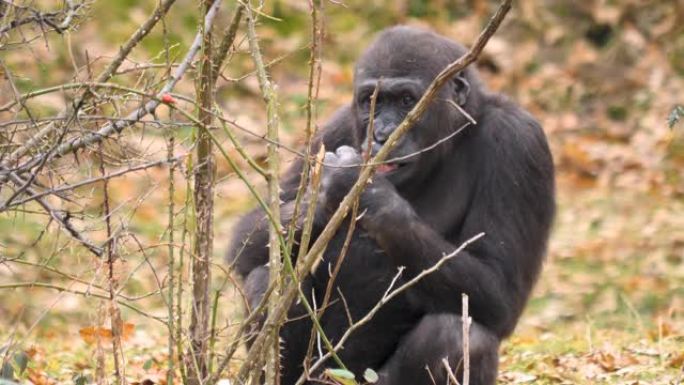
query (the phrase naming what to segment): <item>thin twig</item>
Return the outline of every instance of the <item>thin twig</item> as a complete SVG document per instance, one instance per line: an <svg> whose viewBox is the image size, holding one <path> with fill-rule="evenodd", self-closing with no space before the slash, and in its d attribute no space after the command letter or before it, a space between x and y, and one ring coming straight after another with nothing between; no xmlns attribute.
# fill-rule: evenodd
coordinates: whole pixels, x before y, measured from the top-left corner
<svg viewBox="0 0 684 385"><path fill-rule="evenodd" d="M312 145L314 136L317 130L316 119L317 114L316 103L320 83L321 71L321 62L322 28L319 24L319 14L320 0L311 0L309 4L311 11L311 37L312 41L310 50L308 86L306 108L305 106L307 121L305 131L305 151L302 157L303 161L299 184L295 200L292 218L288 228L288 238L287 250L291 250L295 240L294 235L297 225L301 203L306 194L311 168ZM307 223L303 224L306 228ZM308 248L308 242L305 248Z"/></svg>
<svg viewBox="0 0 684 385"><path fill-rule="evenodd" d="M179 156L151 162L138 165L114 172L112 172L96 177L91 178L71 184L67 184L38 193L13 202L9 206L5 201L0 208L0 213L10 208L50 195L73 190L88 185L111 179L131 173L168 164L173 168L180 161L184 159L189 154L184 154Z"/></svg>
<svg viewBox="0 0 684 385"><path fill-rule="evenodd" d="M176 0L163 0L157 7L149 18L144 22L140 26L120 49L118 54L105 70L99 74L95 82L100 83L105 82L110 79L137 44L150 33L160 19L167 14L170 8ZM10 164L16 161L30 151L30 149L36 146L40 140L55 129L55 125L50 125L46 127L17 149L8 157L6 164ZM82 95L73 105L81 105L81 101L88 97L90 93L86 91ZM70 115L67 109L58 114L64 116Z"/></svg>
<svg viewBox="0 0 684 385"><path fill-rule="evenodd" d="M180 80L188 69L193 59L201 47L202 39L202 35L199 31L194 40L180 64L176 69L171 77L156 95L158 97L149 101L139 108L129 114L124 118L105 125L97 131L73 139L60 145L51 152L41 153L33 157L18 167L19 170L27 170L39 163L41 159L46 158L47 162L78 150L108 138L112 135L119 133L155 110L161 103L162 96L170 92ZM204 29L210 29L212 26L217 13L220 1L215 1L211 8L207 12L204 19Z"/></svg>
<svg viewBox="0 0 684 385"><path fill-rule="evenodd" d="M219 75L220 76L221 68L228 54L228 53L234 42L240 22L244 12L244 6L245 5L238 3L231 21L227 30L222 39L212 63L213 67L214 83Z"/></svg>
<svg viewBox="0 0 684 385"><path fill-rule="evenodd" d="M15 282L17 283L5 284L0 284L0 290L6 289L25 288L37 287L58 290L56 291L80 295L86 297L90 297L107 300L110 298L108 294L98 294L88 290L84 291L81 291L48 283L36 282ZM139 308L129 304L123 300L116 300L117 303L143 316L165 324L167 319L150 314Z"/></svg>
<svg viewBox="0 0 684 385"><path fill-rule="evenodd" d="M125 385L126 381L125 376L125 358L123 354L121 342L122 326L120 311L115 302L118 283L114 273L115 254L113 249L116 241L112 233L110 203L108 183L108 178L103 178L103 214L105 222L107 241L104 245L106 253L108 274L107 278L109 295L109 305L110 325L112 333L112 353L114 364L114 374L117 385ZM101 177L106 175L104 164L102 144L99 145L99 165Z"/></svg>
<svg viewBox="0 0 684 385"><path fill-rule="evenodd" d="M280 241L282 232L280 220L279 171L279 155L277 146L271 144L267 145L268 160L268 187L269 203L272 217L269 228L269 286L274 287L269 301L268 312L274 311L280 300L282 284L282 264L281 245ZM245 6L247 25L247 33L250 51L254 61L257 73L257 77L262 95L267 107L267 137L271 140L277 142L279 133L278 97L275 86L269 78L265 68L256 32L254 12L250 3L246 1ZM279 352L280 342L278 336L280 328L278 324L275 324L261 333L269 333L273 351L266 351L265 385L274 385L278 383L279 371Z"/></svg>
<svg viewBox="0 0 684 385"><path fill-rule="evenodd" d="M444 256L436 263L433 266L422 271L413 278L400 286L396 289L381 298L371 310L363 317L349 327L335 345L334 352L342 348L349 337L353 332L370 321L375 315L385 304L398 295L416 284L426 276L438 270L447 262L458 255L462 251L474 242L483 237L486 233L479 233L465 241L454 251ZM312 365L311 370L315 370L323 364L332 354L332 352L328 352ZM300 380L304 377L301 375Z"/></svg>
<svg viewBox="0 0 684 385"><path fill-rule="evenodd" d="M200 57L200 70L196 88L197 104L201 106L198 116L201 125L196 128L196 151L197 163L194 169L194 187L193 191L195 214L195 234L193 246L192 273L192 302L190 323L188 329L190 336L190 344L186 359L186 367L189 385L201 385L208 374L209 322L210 310L209 287L211 280L211 263L213 247L213 216L215 173L215 163L212 137L207 130L212 125L213 115L210 111L214 104L214 88L212 26L205 26L200 31L200 42L202 51ZM218 7L220 0L201 0L201 8L203 15L207 15Z"/></svg>
<svg viewBox="0 0 684 385"><path fill-rule="evenodd" d="M102 248L97 246L91 241L83 236L69 221L70 215L61 213L56 209L54 208L42 198L38 198L36 201L60 226L67 234L79 242L98 257L101 257L103 252ZM15 184L22 185L27 183L19 177L10 173L10 177ZM32 195L36 195L36 192L31 188L26 188L26 192Z"/></svg>
<svg viewBox="0 0 684 385"><path fill-rule="evenodd" d="M442 363L444 367L445 372L446 371L449 382L453 384L454 385L461 385L460 383L454 374L453 370L450 365L448 361L447 357L446 357L442 359ZM429 368L426 367L428 370L429 372Z"/></svg>
<svg viewBox="0 0 684 385"><path fill-rule="evenodd" d="M463 353L463 385L469 385L470 377L470 330L471 318L469 315L469 308L468 310L469 300L467 293L462 293L462 339L463 347L462 345Z"/></svg>

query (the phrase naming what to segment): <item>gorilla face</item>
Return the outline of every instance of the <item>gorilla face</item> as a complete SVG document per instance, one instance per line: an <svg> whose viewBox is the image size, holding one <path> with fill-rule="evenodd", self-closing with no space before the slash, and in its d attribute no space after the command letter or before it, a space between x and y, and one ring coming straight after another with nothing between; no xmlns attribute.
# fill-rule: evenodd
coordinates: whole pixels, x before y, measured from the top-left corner
<svg viewBox="0 0 684 385"><path fill-rule="evenodd" d="M362 151L368 151L368 143L374 156L413 107L439 72L464 52L464 48L449 40L440 37L430 32L402 27L398 27L381 34L362 56L355 70L355 88L353 106L356 127L362 142ZM448 142L428 151L421 151L457 130L466 120L447 100L463 106L467 104L470 91L469 80L470 72L466 71L441 90L421 118L401 140L389 156L390 163L379 166L376 171L398 187L415 183L429 176L432 169L442 161L451 148ZM373 137L368 141L367 134L370 118L371 98L379 83L379 88L375 107ZM419 41L411 45L411 50L407 49L406 41Z"/></svg>
<svg viewBox="0 0 684 385"><path fill-rule="evenodd" d="M374 118L373 138L369 141L365 131L362 148L365 153L370 145L371 155L375 155L412 108L423 93L424 87L420 80L403 78L383 78L376 102ZM419 155L406 157L420 150L420 144L415 136L409 133L401 141L389 157L402 159L379 166L377 172L383 175L397 185L401 182L411 180L421 160ZM357 88L355 97L356 101L357 120L359 128L368 127L370 119L371 98L378 81L374 79L368 79L360 84Z"/></svg>

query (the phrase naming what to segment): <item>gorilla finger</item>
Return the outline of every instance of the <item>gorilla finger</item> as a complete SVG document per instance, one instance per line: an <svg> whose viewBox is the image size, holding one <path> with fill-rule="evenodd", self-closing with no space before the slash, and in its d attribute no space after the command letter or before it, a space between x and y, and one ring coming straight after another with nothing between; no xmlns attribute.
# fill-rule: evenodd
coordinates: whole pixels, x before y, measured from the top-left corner
<svg viewBox="0 0 684 385"><path fill-rule="evenodd" d="M340 163L340 159L336 153L330 152L326 152L323 161L324 165L332 166L336 166Z"/></svg>
<svg viewBox="0 0 684 385"><path fill-rule="evenodd" d="M348 164L360 163L361 158L358 152L353 148L349 146L340 146L336 151L336 153L340 159L341 163Z"/></svg>
<svg viewBox="0 0 684 385"><path fill-rule="evenodd" d="M359 153L352 147L347 145L343 145L343 146L338 147L335 152L338 156L353 156Z"/></svg>

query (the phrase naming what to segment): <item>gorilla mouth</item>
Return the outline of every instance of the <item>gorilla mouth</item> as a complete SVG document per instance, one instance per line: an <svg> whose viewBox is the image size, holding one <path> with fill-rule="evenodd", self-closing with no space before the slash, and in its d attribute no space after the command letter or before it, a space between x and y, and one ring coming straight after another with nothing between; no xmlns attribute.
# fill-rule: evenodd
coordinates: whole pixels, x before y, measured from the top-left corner
<svg viewBox="0 0 684 385"><path fill-rule="evenodd" d="M400 167L400 165L396 163L383 163L385 164L381 164L376 168L376 172L382 174L388 173L394 171Z"/></svg>

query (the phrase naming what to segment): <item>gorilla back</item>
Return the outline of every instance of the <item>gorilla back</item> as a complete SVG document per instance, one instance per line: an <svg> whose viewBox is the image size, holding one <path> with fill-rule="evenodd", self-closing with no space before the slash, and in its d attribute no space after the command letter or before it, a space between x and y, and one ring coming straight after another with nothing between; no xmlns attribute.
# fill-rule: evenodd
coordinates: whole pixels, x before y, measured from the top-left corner
<svg viewBox="0 0 684 385"><path fill-rule="evenodd" d="M317 268L302 284L303 291L319 310L330 284L330 300L320 320L327 338L337 342L352 322L358 321L377 303L403 268L395 287L431 267L471 237L482 232L486 235L381 308L370 322L354 332L338 354L347 367L359 376L367 367L379 372L379 384L444 384L447 374L441 361L447 357L452 368L459 368L463 356L460 314L461 293L468 293L473 321L470 332L471 384L492 384L496 381L499 342L513 331L539 273L555 211L553 161L542 129L532 116L507 98L486 91L474 68L467 68L441 89L424 114L392 151L389 161L377 168L377 173L360 197L360 220L334 282L329 282L341 253L348 223L338 231ZM318 199L313 237L318 236L329 217L357 179L363 151L376 153L441 70L466 52L461 45L431 32L409 27L393 27L382 32L361 57L355 69L354 96L350 104L341 108L322 130L315 143L327 149L320 193L306 200ZM257 208L238 222L228 260L242 277L252 308L262 299L268 280L267 251L268 231L263 212ZM283 342L281 384L294 384L306 366L319 357L318 348L310 349L313 325L301 305L294 305L280 334ZM302 166L299 160L285 175L282 185L282 221L288 221ZM378 86L372 138L366 138L370 115L370 97ZM321 371L309 373L312 381ZM330 360L326 367L338 366Z"/></svg>

